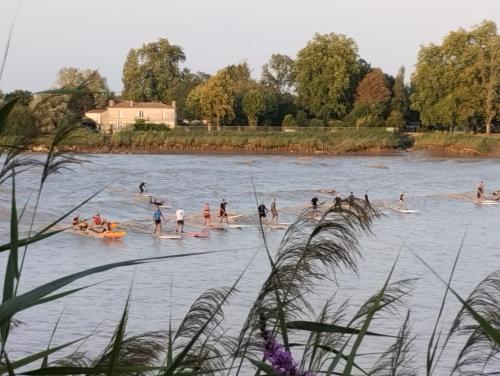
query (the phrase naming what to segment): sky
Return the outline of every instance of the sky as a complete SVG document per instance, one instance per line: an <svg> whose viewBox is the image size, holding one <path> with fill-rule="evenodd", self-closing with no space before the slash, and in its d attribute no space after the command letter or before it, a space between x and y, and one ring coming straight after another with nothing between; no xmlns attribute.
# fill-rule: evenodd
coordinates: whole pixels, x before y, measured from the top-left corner
<svg viewBox="0 0 500 376"><path fill-rule="evenodd" d="M253 77L259 78L262 65L275 53L284 53L293 57L317 33L341 33L353 38L358 45L360 57L389 74L395 75L400 66L405 65L408 75L413 71L418 51L422 44L439 43L448 32L462 27L469 28L485 19L494 20L500 27L500 0L246 0L0 0L0 57L5 53L11 23L18 9L3 76L0 80L0 90L7 92L17 89L39 91L53 86L58 70L67 66L97 69L105 76L111 89L120 93L123 63L129 50L163 37L182 47L187 58L184 65L192 70L213 73L224 66L245 61L251 66Z"/></svg>

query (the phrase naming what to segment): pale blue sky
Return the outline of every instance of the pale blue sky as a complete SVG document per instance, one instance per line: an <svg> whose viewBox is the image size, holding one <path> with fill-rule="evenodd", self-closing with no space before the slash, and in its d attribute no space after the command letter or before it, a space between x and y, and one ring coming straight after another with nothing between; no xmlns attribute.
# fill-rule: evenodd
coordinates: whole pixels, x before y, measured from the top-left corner
<svg viewBox="0 0 500 376"><path fill-rule="evenodd" d="M164 37L183 47L187 58L185 65L195 71L214 72L225 65L246 60L252 68L254 77L259 77L261 67L274 52L285 53L293 57L316 32L323 33L335 32L346 34L356 40L361 57L390 74L395 74L400 65L405 65L407 72L413 71L419 45L438 41L451 30L478 24L484 19L490 19L500 25L500 0L245 0L24 0L19 13L3 78L0 82L0 90L7 91L20 88L36 91L52 86L58 69L65 66L97 69L108 78L108 83L113 90L120 91L123 62L130 48L139 47L142 43ZM20 0L0 0L0 51L3 55L10 23Z"/></svg>

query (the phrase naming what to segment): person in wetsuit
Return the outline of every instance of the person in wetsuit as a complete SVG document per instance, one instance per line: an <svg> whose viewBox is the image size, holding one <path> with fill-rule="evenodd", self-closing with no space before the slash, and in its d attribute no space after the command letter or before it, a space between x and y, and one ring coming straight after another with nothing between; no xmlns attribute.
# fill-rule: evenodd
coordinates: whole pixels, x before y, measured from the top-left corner
<svg viewBox="0 0 500 376"><path fill-rule="evenodd" d="M402 209L406 210L406 198L404 193L403 191L400 195L399 201L400 203L398 209L398 210L402 210Z"/></svg>
<svg viewBox="0 0 500 376"><path fill-rule="evenodd" d="M484 198L484 189L485 189L484 185L484 181L482 181L478 184L477 189L477 199L480 200Z"/></svg>
<svg viewBox="0 0 500 376"><path fill-rule="evenodd" d="M163 200L159 200L155 197L150 196L150 204L154 204L160 206L164 205L164 201Z"/></svg>
<svg viewBox="0 0 500 376"><path fill-rule="evenodd" d="M220 223L222 223L224 218L225 218L227 224L228 222L228 217L227 210L226 208L228 203L223 199L220 205L219 214L220 219Z"/></svg>
<svg viewBox="0 0 500 376"><path fill-rule="evenodd" d="M266 213L269 212L269 211L265 205L263 204L265 203L261 203L258 207L258 212L260 220L261 219L266 218Z"/></svg>
<svg viewBox="0 0 500 376"><path fill-rule="evenodd" d="M350 193L349 197L348 195L349 207L352 207L354 205L354 201L355 197L353 193L354 192L350 192Z"/></svg>
<svg viewBox="0 0 500 376"><path fill-rule="evenodd" d="M145 192L146 183L145 182L141 182L139 186L140 193L142 194L146 193Z"/></svg>
<svg viewBox="0 0 500 376"><path fill-rule="evenodd" d="M340 195L338 194L337 194L334 200L334 209L337 210L341 210L341 204L342 200Z"/></svg>
<svg viewBox="0 0 500 376"><path fill-rule="evenodd" d="M313 197L311 200L312 206L315 211L318 207L318 203L319 199L317 197Z"/></svg>

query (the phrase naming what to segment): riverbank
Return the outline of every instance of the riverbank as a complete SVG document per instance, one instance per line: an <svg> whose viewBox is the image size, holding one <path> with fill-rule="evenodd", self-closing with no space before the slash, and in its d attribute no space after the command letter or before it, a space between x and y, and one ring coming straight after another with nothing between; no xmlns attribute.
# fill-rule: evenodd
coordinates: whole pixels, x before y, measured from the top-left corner
<svg viewBox="0 0 500 376"><path fill-rule="evenodd" d="M266 129L260 129L239 131L235 129L208 132L204 129L196 130L179 128L174 130L162 131L138 131L128 130L108 136L85 129L81 130L61 144L66 151L85 153L108 154L153 154L176 153L269 154L310 154L341 155L349 154L384 155L393 154L402 151L424 151L451 157L456 156L475 156L500 157L500 135L479 135L456 133L414 133L410 134L394 133L378 128L332 130L328 129L308 129L295 132L282 132ZM45 136L33 147L33 151L45 151L49 140Z"/></svg>
<svg viewBox="0 0 500 376"><path fill-rule="evenodd" d="M327 130L310 129L293 132L278 132L274 130L262 129L238 131L238 130L225 130L208 132L204 129L196 130L179 128L174 130L164 131L136 131L128 130L108 136L86 130L82 130L64 142L63 146L67 151L98 153L158 153L181 152L285 154L331 154L335 155L353 153L385 153L406 148L412 144L406 135L388 132L384 129L359 129ZM47 143L47 139L42 139L33 150L42 151Z"/></svg>
<svg viewBox="0 0 500 376"><path fill-rule="evenodd" d="M428 150L451 154L485 156L500 156L500 135L496 134L489 135L481 134L447 133L415 133L410 135L414 140L411 150Z"/></svg>

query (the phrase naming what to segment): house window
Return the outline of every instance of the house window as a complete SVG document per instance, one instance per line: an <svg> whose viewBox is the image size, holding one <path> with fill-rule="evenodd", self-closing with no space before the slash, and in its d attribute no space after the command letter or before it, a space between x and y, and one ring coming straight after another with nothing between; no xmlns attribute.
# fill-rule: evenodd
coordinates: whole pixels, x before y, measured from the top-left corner
<svg viewBox="0 0 500 376"><path fill-rule="evenodd" d="M166 119L166 111L162 111L162 118L165 119Z"/></svg>
<svg viewBox="0 0 500 376"><path fill-rule="evenodd" d="M142 111L138 111L138 117L140 118L144 118L144 112Z"/></svg>
<svg viewBox="0 0 500 376"><path fill-rule="evenodd" d="M120 122L118 124L118 129L121 130L123 129L123 124L124 123Z"/></svg>
<svg viewBox="0 0 500 376"><path fill-rule="evenodd" d="M120 110L118 110L118 118L122 118L123 116L122 115L122 111Z"/></svg>

